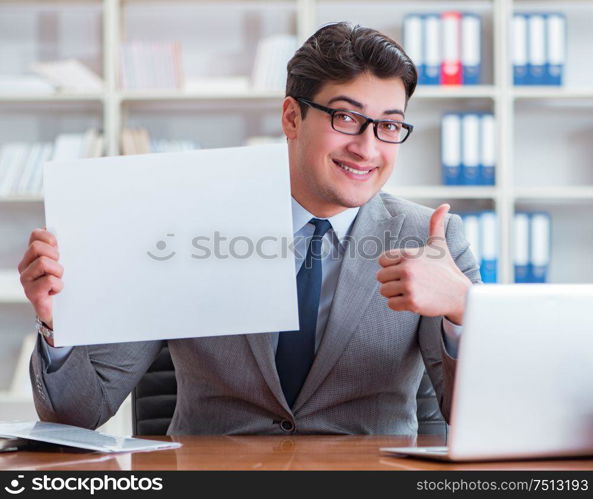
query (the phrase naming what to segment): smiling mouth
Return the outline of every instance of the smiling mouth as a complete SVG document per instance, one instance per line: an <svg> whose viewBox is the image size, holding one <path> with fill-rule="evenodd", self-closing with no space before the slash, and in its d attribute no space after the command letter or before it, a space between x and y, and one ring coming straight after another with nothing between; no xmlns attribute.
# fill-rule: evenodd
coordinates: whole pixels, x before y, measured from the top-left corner
<svg viewBox="0 0 593 499"><path fill-rule="evenodd" d="M373 171L377 169L377 167L372 168L363 170L361 169L355 169L348 166L336 160L333 160L334 164L336 164L339 168L348 173L357 177L364 178L369 176Z"/></svg>

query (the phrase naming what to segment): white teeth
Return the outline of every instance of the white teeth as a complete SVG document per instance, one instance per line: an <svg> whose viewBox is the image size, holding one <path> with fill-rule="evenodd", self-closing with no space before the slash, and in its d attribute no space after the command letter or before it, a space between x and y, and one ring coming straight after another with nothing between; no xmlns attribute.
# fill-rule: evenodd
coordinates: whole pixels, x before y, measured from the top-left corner
<svg viewBox="0 0 593 499"><path fill-rule="evenodd" d="M364 175L368 174L371 170L363 170L365 171L357 170L353 169L339 162L336 162L340 167L347 171L357 175Z"/></svg>

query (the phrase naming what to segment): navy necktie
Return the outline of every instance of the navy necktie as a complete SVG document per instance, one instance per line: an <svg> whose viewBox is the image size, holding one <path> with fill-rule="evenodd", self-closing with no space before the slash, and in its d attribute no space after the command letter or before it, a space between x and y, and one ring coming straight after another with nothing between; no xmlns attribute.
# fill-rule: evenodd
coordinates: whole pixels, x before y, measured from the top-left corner
<svg viewBox="0 0 593 499"><path fill-rule="evenodd" d="M315 231L309 245L305 259L297 275L297 287L300 331L280 332L276 354L276 364L281 385L288 404L292 407L312 365L314 357L316 329L322 278L321 252L323 235L332 227L329 221L314 218L309 221L315 225Z"/></svg>

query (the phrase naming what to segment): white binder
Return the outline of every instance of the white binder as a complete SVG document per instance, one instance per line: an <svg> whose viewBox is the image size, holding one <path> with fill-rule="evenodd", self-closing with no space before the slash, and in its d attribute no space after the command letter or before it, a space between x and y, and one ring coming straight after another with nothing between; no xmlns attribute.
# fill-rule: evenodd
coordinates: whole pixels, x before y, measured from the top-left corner
<svg viewBox="0 0 593 499"><path fill-rule="evenodd" d="M555 13L549 13L546 19L547 47L546 68L546 83L550 85L561 85L566 57L566 19L564 15Z"/></svg>
<svg viewBox="0 0 593 499"><path fill-rule="evenodd" d="M419 83L424 84L425 64L423 50L423 20L421 15L417 14L410 14L404 18L404 47L408 56L409 56L416 66L419 74Z"/></svg>
<svg viewBox="0 0 593 499"><path fill-rule="evenodd" d="M461 51L462 79L464 85L474 85L480 83L481 55L481 21L479 16L474 14L464 14L462 17Z"/></svg>
<svg viewBox="0 0 593 499"><path fill-rule="evenodd" d="M514 85L524 85L528 84L528 56L527 17L522 14L516 14L513 16L512 27L512 37L513 43L512 47L513 77Z"/></svg>
<svg viewBox="0 0 593 499"><path fill-rule="evenodd" d="M438 14L429 14L424 17L424 42L425 84L438 85L440 82L441 45L440 31L441 33L440 18Z"/></svg>
<svg viewBox="0 0 593 499"><path fill-rule="evenodd" d="M546 46L545 35L545 16L542 14L531 14L528 18L528 37L529 35L528 52L529 56L528 59L529 69L528 82L532 85L541 85L545 83Z"/></svg>
<svg viewBox="0 0 593 499"><path fill-rule="evenodd" d="M529 243L529 228L530 224L529 215L526 213L516 213L514 219L514 256L515 282L520 283L524 283L529 282L529 262L530 258Z"/></svg>
<svg viewBox="0 0 593 499"><path fill-rule="evenodd" d="M480 225L479 214L471 213L463 216L464 230L465 236L470 246L470 248L479 266L481 261L480 234Z"/></svg>
<svg viewBox="0 0 593 499"><path fill-rule="evenodd" d="M441 139L443 178L444 185L458 185L460 176L461 158L461 119L459 115L454 113L444 114L442 121L441 133L442 137Z"/></svg>
<svg viewBox="0 0 593 499"><path fill-rule="evenodd" d="M480 118L478 114L474 113L468 113L463 115L462 122L462 171L461 175L463 180L462 184L469 185L474 185L478 184L479 178L480 154Z"/></svg>
<svg viewBox="0 0 593 499"><path fill-rule="evenodd" d="M496 136L494 115L487 113L481 116L480 123L480 142L481 146L480 151L480 179L479 183L482 185L495 185L495 173L496 153L495 140Z"/></svg>
<svg viewBox="0 0 593 499"><path fill-rule="evenodd" d="M550 250L551 224L549 214L545 213L535 213L531 215L530 234L531 243L530 254L530 262L533 282L546 282L547 278L547 272L550 261Z"/></svg>
<svg viewBox="0 0 593 499"><path fill-rule="evenodd" d="M482 254L481 267L481 275L484 283L493 283L497 282L498 241L498 226L496 214L492 211L486 211L481 214L480 219L481 250Z"/></svg>

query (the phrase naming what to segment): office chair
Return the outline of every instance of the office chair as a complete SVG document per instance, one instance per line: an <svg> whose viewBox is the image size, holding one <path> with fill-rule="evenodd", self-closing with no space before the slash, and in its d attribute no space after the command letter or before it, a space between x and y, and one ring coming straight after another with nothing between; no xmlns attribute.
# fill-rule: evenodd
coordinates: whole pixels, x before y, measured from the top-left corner
<svg viewBox="0 0 593 499"><path fill-rule="evenodd" d="M132 425L134 435L166 435L167 430L174 413L176 404L177 384L173 364L166 341L163 347L153 363L141 379L132 392Z"/></svg>
<svg viewBox="0 0 593 499"><path fill-rule="evenodd" d="M167 344L165 344L154 362L135 388L132 395L132 422L134 435L165 435L175 410L177 386L173 364L169 352ZM418 434L440 435L446 438L447 432L447 426L441 414L434 390L430 379L425 370L417 395Z"/></svg>

